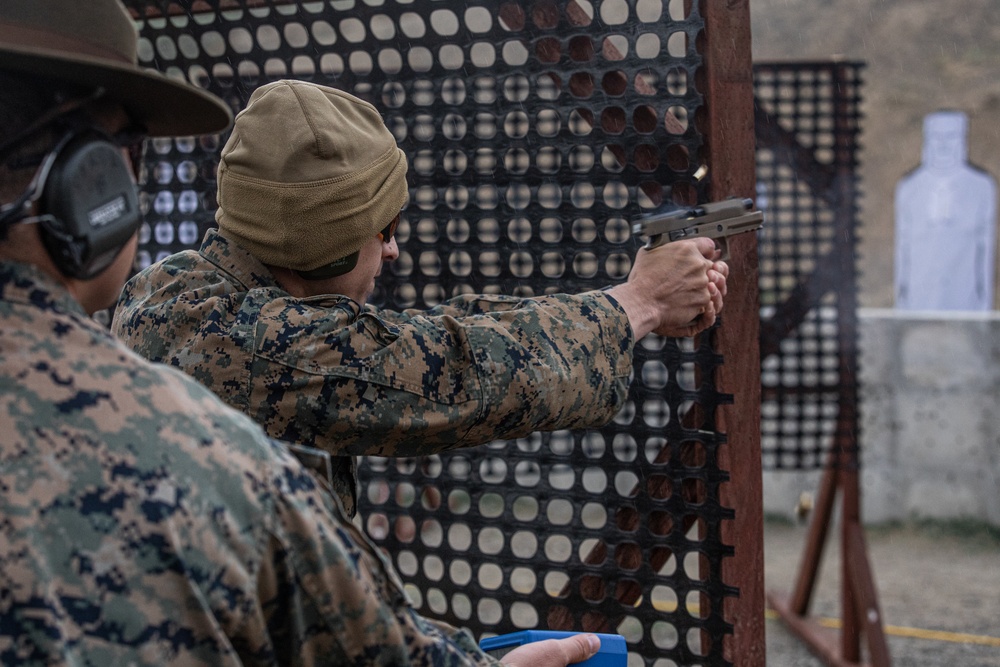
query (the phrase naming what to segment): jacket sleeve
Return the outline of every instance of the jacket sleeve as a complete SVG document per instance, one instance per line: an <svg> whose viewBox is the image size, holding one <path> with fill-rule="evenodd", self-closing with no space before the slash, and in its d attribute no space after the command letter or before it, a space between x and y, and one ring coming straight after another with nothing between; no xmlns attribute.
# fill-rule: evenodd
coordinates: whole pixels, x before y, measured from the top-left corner
<svg viewBox="0 0 1000 667"><path fill-rule="evenodd" d="M475 445L499 438L523 437L535 431L595 427L610 421L626 399L634 339L625 315L614 299L601 291L576 295L559 295L528 299L505 297L480 297L452 300L447 306L408 318L409 325L418 330L425 319L433 326L455 330L455 338L462 341L475 367L481 393L480 413L463 438L465 444ZM448 310L458 310L454 317Z"/></svg>
<svg viewBox="0 0 1000 667"><path fill-rule="evenodd" d="M286 664L292 655L300 657L305 665L451 666L494 665L499 663L480 650L469 632L417 615L396 573L384 557L345 516L333 496L286 456L283 464L273 468L274 506L269 544L259 575L258 589L277 663Z"/></svg>
<svg viewBox="0 0 1000 667"><path fill-rule="evenodd" d="M264 305L258 331L251 403L258 422L281 424L272 434L289 441L307 441L306 430L318 435L312 444L338 454L416 457L455 447L479 445L496 439L522 437L535 431L595 427L609 422L625 402L631 369L634 337L625 314L614 299L601 291L572 296L558 295L529 299L481 296L460 298L428 311L391 312L367 309L348 325L332 322L329 316L289 314L289 309L273 302Z"/></svg>

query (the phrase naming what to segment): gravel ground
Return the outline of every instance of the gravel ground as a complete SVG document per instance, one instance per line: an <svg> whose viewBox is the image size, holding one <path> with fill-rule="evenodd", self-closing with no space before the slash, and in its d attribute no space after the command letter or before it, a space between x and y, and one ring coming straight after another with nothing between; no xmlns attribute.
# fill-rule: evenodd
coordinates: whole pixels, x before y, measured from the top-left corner
<svg viewBox="0 0 1000 667"><path fill-rule="evenodd" d="M870 561L873 569L893 663L897 667L1000 667L1000 539L995 532L968 523L867 528ZM798 572L806 536L806 527L770 522L765 524L765 585L768 590L789 591ZM830 534L810 613L819 618L840 618L840 546L836 536L838 523ZM819 667L823 666L779 620L771 619L766 622L768 667Z"/></svg>

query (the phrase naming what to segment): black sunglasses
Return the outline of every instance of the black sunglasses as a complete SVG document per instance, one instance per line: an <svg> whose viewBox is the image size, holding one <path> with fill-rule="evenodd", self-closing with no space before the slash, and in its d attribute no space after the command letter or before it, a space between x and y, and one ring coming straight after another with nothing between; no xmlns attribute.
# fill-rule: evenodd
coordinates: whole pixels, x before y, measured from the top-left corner
<svg viewBox="0 0 1000 667"><path fill-rule="evenodd" d="M399 224L400 216L398 215L389 223L378 235L382 242L387 244L390 243L396 232Z"/></svg>

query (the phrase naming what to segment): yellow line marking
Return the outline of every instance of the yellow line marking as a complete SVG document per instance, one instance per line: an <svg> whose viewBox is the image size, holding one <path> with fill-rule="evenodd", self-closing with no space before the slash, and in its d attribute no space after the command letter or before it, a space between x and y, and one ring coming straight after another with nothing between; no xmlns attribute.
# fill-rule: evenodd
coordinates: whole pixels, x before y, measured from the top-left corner
<svg viewBox="0 0 1000 667"><path fill-rule="evenodd" d="M973 644L1000 647L1000 637L996 637L946 631L932 630L892 625L885 625L882 630L888 635L902 637L940 641L965 644ZM654 609L666 613L672 613L677 611L679 606L676 602L660 601L654 601ZM813 618L819 625L830 628L837 629L841 627L841 619L824 617ZM686 607L687 612L694 617L698 617L699 613L698 605L688 603ZM771 609L765 609L765 615L766 619L779 619L777 612Z"/></svg>
<svg viewBox="0 0 1000 667"><path fill-rule="evenodd" d="M1000 637L995 637L955 632L931 630L901 626L885 625L882 629L887 635L968 644L975 644L1000 647ZM841 627L841 619L820 617L815 619L822 626L836 629ZM767 609L764 616L769 619L778 619L779 615L773 610Z"/></svg>

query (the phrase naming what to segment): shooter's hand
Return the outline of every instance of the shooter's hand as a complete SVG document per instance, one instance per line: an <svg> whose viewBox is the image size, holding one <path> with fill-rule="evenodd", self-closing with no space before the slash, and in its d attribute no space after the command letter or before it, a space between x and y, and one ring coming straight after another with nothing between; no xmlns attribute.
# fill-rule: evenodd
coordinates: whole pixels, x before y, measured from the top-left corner
<svg viewBox="0 0 1000 667"><path fill-rule="evenodd" d="M719 252L710 238L698 238L666 244L650 250L640 248L627 282L609 290L626 312L637 340L652 332L665 336L678 337L691 336L711 326L722 308L727 290L728 265L719 259Z"/></svg>

